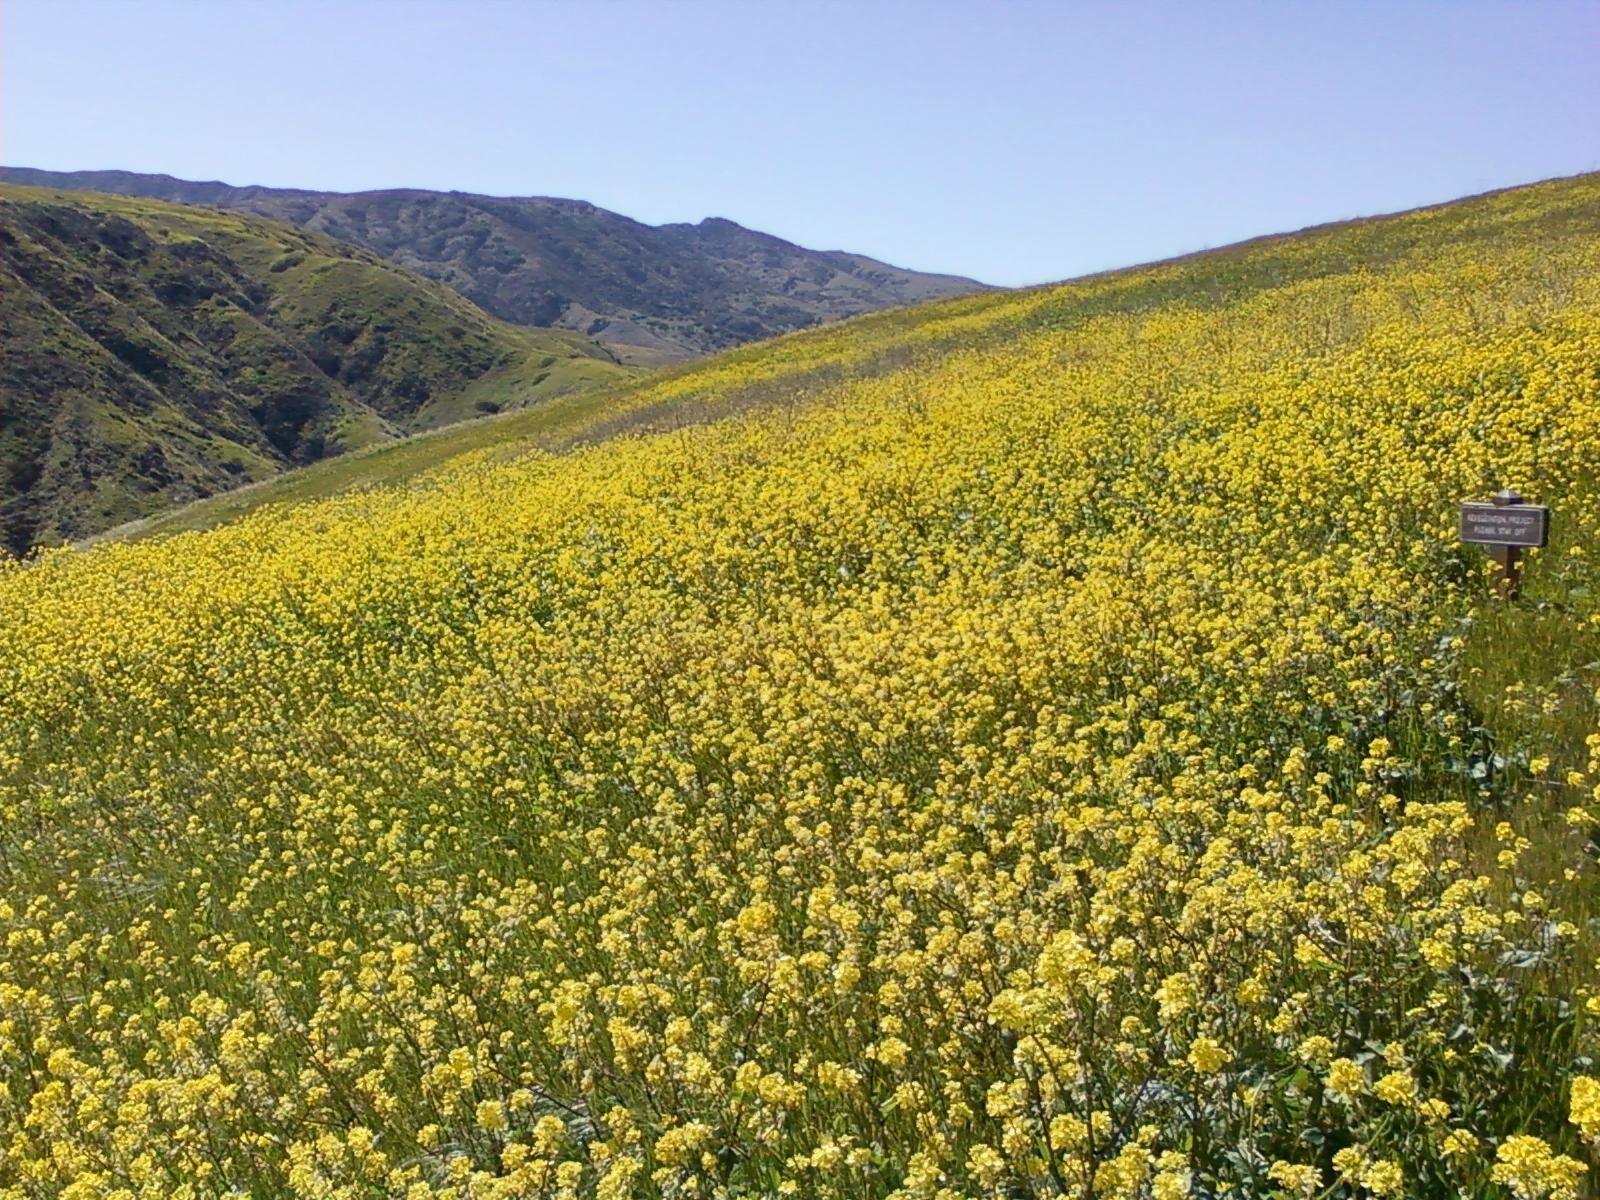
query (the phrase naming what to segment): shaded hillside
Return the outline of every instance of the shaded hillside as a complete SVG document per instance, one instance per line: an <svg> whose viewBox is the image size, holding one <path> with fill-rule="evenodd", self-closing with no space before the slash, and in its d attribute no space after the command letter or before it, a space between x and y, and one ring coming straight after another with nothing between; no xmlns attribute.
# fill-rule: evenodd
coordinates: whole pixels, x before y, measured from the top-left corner
<svg viewBox="0 0 1600 1200"><path fill-rule="evenodd" d="M451 291L406 273L373 254L276 222L156 202L0 186L0 542L12 550L73 538L178 503L415 430L520 404L626 373L606 350L579 334L519 329L494 320Z"/></svg>
<svg viewBox="0 0 1600 1200"><path fill-rule="evenodd" d="M580 330L615 348L626 362L680 361L745 342L860 313L982 290L973 280L903 270L860 255L810 250L722 219L652 227L584 202L549 198L510 198L410 190L342 194L231 185L117 171L52 172L0 167L0 180L112 192L254 212L363 245L419 273L447 284L497 316L521 324Z"/></svg>

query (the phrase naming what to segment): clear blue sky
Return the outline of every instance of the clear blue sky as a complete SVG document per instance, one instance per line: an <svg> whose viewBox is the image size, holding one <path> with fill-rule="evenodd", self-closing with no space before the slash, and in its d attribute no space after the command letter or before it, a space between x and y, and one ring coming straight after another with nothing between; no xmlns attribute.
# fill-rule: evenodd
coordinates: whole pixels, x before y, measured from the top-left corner
<svg viewBox="0 0 1600 1200"><path fill-rule="evenodd" d="M958 272L1005 285L1051 280L1342 217L1389 211L1560 174L1600 169L1600 2L1510 2L1062 3L710 0L0 0L0 162L56 169L122 168L194 178L342 190L401 186L579 197L652 223L722 215L816 248L855 250L914 268Z"/></svg>

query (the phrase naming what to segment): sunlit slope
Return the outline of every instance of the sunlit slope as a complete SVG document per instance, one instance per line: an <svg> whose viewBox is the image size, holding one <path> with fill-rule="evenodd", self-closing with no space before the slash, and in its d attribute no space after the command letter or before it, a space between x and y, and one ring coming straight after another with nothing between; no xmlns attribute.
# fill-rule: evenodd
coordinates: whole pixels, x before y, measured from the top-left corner
<svg viewBox="0 0 1600 1200"><path fill-rule="evenodd" d="M631 375L597 342L572 332L526 330L498 322L449 289L406 272L368 252L272 221L160 202L0 185L0 544L14 552L67 540L206 494L463 418L532 403Z"/></svg>
<svg viewBox="0 0 1600 1200"><path fill-rule="evenodd" d="M610 432L658 430L566 451L486 449L401 486L264 511L213 531L52 555L0 578L0 1149L0 1195L249 1195L918 1197L1263 1195L1559 1197L1577 1188L1600 1121L1593 1067L1592 770L1532 741L1492 753L1474 701L1483 558L1454 542L1454 503L1506 484L1556 506L1560 543L1536 560L1521 613L1558 616L1576 646L1598 626L1592 554L1600 517L1600 180L1579 179L1054 289L893 314L736 354L610 400Z"/></svg>

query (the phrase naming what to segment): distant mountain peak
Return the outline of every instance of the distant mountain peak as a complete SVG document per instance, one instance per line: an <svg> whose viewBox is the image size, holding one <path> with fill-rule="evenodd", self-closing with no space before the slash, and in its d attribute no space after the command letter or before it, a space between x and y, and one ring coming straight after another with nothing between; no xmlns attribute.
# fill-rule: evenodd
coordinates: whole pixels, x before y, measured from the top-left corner
<svg viewBox="0 0 1600 1200"><path fill-rule="evenodd" d="M403 189L340 193L180 180L170 175L109 171L54 172L0 166L0 180L37 186L116 193L252 212L367 247L420 274L446 284L498 317L523 325L589 330L627 363L678 362L748 341L880 309L987 289L972 279L905 270L861 255L811 250L716 215L692 224L648 225L581 200L552 197L496 197L463 192Z"/></svg>

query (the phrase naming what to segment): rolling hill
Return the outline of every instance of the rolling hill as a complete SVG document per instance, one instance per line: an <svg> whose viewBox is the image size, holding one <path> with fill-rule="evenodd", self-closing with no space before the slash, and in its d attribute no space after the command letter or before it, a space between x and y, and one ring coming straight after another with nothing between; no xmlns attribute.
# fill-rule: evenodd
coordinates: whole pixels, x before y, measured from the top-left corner
<svg viewBox="0 0 1600 1200"><path fill-rule="evenodd" d="M343 194L180 180L169 176L113 171L52 172L4 166L0 179L20 184L111 192L255 213L367 247L415 272L445 283L496 316L519 324L570 329L594 336L626 362L649 365L684 360L753 340L873 310L983 290L974 280L903 270L854 253L813 251L716 217L693 224L647 225L580 201L534 197L503 198L454 192L399 190Z"/></svg>
<svg viewBox="0 0 1600 1200"><path fill-rule="evenodd" d="M152 201L0 185L0 472L0 542L15 552L77 537L193 498L435 425L533 402L629 375L610 352L581 334L518 328L491 318L450 290L407 273L371 253L275 221Z"/></svg>
<svg viewBox="0 0 1600 1200"><path fill-rule="evenodd" d="M793 334L615 388L368 453L372 485L236 513L215 528L102 543L0 571L0 1196L699 1197L859 1200L1266 1197L1576 1200L1600 1146L1600 177L1587 175L1024 292L966 297ZM1555 510L1552 544L1530 555L1522 598L1501 600L1482 551L1457 541L1456 507L1508 485Z"/></svg>

